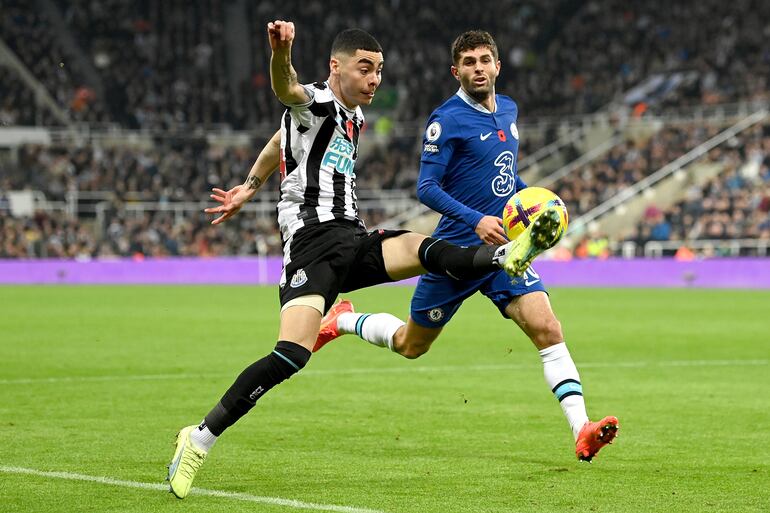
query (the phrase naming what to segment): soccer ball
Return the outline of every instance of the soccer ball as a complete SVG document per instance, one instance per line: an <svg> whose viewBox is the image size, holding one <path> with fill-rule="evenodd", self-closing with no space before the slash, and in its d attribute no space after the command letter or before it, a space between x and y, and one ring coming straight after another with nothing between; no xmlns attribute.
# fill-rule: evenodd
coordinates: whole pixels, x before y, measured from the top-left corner
<svg viewBox="0 0 770 513"><path fill-rule="evenodd" d="M504 228L509 240L513 240L520 235L547 207L555 207L559 213L560 219L559 238L564 234L568 225L568 214L565 204L556 194L549 190L541 187L528 187L513 195L506 204L502 215Z"/></svg>

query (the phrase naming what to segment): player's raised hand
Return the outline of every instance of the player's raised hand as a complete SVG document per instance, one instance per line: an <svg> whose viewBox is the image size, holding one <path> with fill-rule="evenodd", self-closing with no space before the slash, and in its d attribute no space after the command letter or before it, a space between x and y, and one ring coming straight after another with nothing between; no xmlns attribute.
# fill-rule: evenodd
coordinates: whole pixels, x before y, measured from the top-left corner
<svg viewBox="0 0 770 513"><path fill-rule="evenodd" d="M214 225L222 223L239 212L243 205L251 199L257 191L254 189L250 189L244 185L238 185L227 191L217 188L212 189L213 193L209 196L216 201L221 202L220 206L208 208L204 209L204 212L212 214L222 214L217 218L210 223Z"/></svg>
<svg viewBox="0 0 770 513"><path fill-rule="evenodd" d="M505 236L505 232L503 228L503 223L502 219L494 216L483 216L475 228L475 232L484 243L489 244L504 244L508 242Z"/></svg>
<svg viewBox="0 0 770 513"><path fill-rule="evenodd" d="M268 23L267 28L270 46L273 51L287 49L291 47L295 34L295 30L294 23L282 20L276 20L276 21Z"/></svg>

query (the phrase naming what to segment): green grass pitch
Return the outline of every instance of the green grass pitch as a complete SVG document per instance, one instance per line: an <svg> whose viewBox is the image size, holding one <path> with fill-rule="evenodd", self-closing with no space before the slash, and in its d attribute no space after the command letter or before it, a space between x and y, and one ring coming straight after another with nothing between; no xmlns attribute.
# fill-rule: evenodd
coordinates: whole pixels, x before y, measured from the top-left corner
<svg viewBox="0 0 770 513"><path fill-rule="evenodd" d="M558 405L543 381L540 361L529 340L480 296L469 300L428 354L412 362L347 335L314 356L304 371L265 396L254 410L222 437L196 479L195 488L225 492L223 496L192 495L182 502L156 488L136 488L136 483L162 483L177 429L199 421L244 367L272 350L277 336L277 289L244 287L0 287L0 512L214 512L374 511L391 513L604 512L770 512L770 293L753 291L554 289L551 298L580 372L591 417L613 414L621 418L620 438L589 464L576 462L572 437ZM382 287L350 294L359 311L388 311L403 317L408 311L411 287ZM109 485L72 476L91 476L120 480ZM302 503L277 505L274 498L293 499Z"/></svg>

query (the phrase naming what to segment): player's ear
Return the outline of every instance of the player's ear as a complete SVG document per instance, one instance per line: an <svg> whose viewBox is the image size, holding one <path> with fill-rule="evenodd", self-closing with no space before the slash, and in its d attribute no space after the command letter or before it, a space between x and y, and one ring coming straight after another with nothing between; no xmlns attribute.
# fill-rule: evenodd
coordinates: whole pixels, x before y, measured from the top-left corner
<svg viewBox="0 0 770 513"><path fill-rule="evenodd" d="M458 82L460 79L458 70L456 66L452 65L450 69L452 74L456 80L457 78Z"/></svg>
<svg viewBox="0 0 770 513"><path fill-rule="evenodd" d="M332 56L329 63L330 73L333 75L339 75L340 69L340 65L341 65L340 61L337 57L333 56Z"/></svg>

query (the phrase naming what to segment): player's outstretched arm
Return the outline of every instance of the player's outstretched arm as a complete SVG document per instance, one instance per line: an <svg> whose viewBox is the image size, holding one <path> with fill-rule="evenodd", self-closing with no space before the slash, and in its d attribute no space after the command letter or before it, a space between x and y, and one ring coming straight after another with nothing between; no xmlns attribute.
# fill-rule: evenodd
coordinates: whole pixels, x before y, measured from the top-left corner
<svg viewBox="0 0 770 513"><path fill-rule="evenodd" d="M297 74L291 63L291 49L295 34L294 23L281 20L268 23L267 29L269 41L272 51L270 66L271 87L280 101L286 105L297 105L306 103L310 98L307 92L298 81Z"/></svg>
<svg viewBox="0 0 770 513"><path fill-rule="evenodd" d="M447 167L431 163L421 162L417 191L417 196L422 203L441 214L466 223L473 228L481 241L487 244L503 244L507 242L502 225L502 219L492 216L486 216L456 200L441 187Z"/></svg>
<svg viewBox="0 0 770 513"><path fill-rule="evenodd" d="M227 191L217 188L213 188L210 197L222 204L216 207L207 208L203 211L210 214L222 214L211 222L215 225L222 223L239 212L243 205L253 198L259 188L275 171L278 167L280 162L280 130L273 135L260 153L252 167L248 176L243 184L234 187Z"/></svg>

